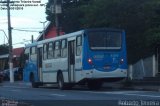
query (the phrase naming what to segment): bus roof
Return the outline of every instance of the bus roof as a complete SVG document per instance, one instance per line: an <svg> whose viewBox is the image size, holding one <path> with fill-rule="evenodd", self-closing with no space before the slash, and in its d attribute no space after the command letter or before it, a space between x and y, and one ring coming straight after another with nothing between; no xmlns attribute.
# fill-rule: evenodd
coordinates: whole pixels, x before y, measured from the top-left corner
<svg viewBox="0 0 160 106"><path fill-rule="evenodd" d="M120 32L125 31L121 29L107 28L94 28L92 29L86 29L78 31L71 33L70 33L63 35L52 38L46 39L41 41L30 43L32 44L27 44L25 47L25 48L34 46L49 42L58 40L68 38L79 35L83 34L84 32L93 31L104 31L102 30L109 31L122 31Z"/></svg>
<svg viewBox="0 0 160 106"><path fill-rule="evenodd" d="M75 36L80 35L84 33L84 30L80 30L82 31L79 31L67 34L59 36L52 38L46 39L41 41L30 43L32 44L27 44L25 47L25 48L34 46L42 44L48 42L55 41L61 39L63 39Z"/></svg>

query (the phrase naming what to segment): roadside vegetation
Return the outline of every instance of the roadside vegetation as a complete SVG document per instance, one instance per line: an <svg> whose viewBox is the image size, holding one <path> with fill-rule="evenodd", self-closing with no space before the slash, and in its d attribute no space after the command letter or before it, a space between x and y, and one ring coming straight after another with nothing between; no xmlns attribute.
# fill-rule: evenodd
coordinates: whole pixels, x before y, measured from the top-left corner
<svg viewBox="0 0 160 106"><path fill-rule="evenodd" d="M60 23L60 25L63 31L67 33L79 30L86 28L95 28L99 27L116 28L123 29L126 31L127 39L127 48L128 60L129 64L134 63L140 59L143 58L147 57L155 53L155 50L156 46L160 41L160 1L158 0L63 0L62 6L63 10L62 14L59 15ZM48 0L48 3L46 8L47 20L52 22L54 24L55 21L54 14L49 11L48 8L50 8L51 4L53 4L53 0Z"/></svg>

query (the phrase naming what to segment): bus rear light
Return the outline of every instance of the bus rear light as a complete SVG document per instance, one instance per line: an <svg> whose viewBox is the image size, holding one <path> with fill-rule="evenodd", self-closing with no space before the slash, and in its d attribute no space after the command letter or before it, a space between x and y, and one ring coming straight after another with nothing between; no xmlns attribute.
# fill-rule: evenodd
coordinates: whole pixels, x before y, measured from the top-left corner
<svg viewBox="0 0 160 106"><path fill-rule="evenodd" d="M92 64L92 62L93 64L92 59L89 58L88 61L89 64Z"/></svg>
<svg viewBox="0 0 160 106"><path fill-rule="evenodd" d="M120 59L120 64L123 64L124 63L124 59L122 59L124 58Z"/></svg>

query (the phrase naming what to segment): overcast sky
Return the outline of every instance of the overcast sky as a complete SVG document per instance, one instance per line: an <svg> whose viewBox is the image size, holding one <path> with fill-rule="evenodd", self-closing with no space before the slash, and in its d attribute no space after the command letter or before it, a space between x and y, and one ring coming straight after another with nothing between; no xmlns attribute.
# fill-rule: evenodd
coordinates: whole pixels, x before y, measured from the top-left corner
<svg viewBox="0 0 160 106"><path fill-rule="evenodd" d="M39 22L43 22L46 21L45 6L40 6L40 4L44 4L48 2L48 0L22 0L25 1L37 1L42 3L18 3L16 4L20 4L18 5L23 4L25 5L20 7L22 8L23 7L23 10L13 10L9 11L11 12L11 27L15 28L13 29L19 29L17 30L12 30L12 39L13 47L15 48L24 46L24 44L30 43L28 42L24 42L27 40L31 40L31 36L33 35L36 40L39 35L39 31L42 31L43 29L43 24ZM2 2L0 5L0 30L4 30L8 37L8 33L7 14L7 10L5 10L1 9L6 7L5 6L1 6ZM0 31L0 45L8 42L2 31ZM19 31L17 31L20 30L27 30L38 31L36 32ZM31 5L29 6L25 6L26 5ZM19 1L21 0L17 0L15 1ZM46 22L45 26L47 24ZM33 6L34 5L36 6Z"/></svg>

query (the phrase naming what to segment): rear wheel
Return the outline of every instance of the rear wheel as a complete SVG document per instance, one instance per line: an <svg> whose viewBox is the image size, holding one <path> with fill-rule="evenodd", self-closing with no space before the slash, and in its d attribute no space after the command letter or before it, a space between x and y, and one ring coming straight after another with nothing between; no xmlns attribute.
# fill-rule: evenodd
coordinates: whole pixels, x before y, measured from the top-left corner
<svg viewBox="0 0 160 106"><path fill-rule="evenodd" d="M39 86L40 85L36 82L35 81L34 74L31 74L30 77L30 81L33 89L34 88L38 88Z"/></svg>
<svg viewBox="0 0 160 106"><path fill-rule="evenodd" d="M89 80L87 84L88 88L91 90L98 90L102 87L102 83L103 84L101 80Z"/></svg>
<svg viewBox="0 0 160 106"><path fill-rule="evenodd" d="M62 73L59 73L58 76L57 80L59 89L63 90L65 87L64 83L64 79Z"/></svg>

